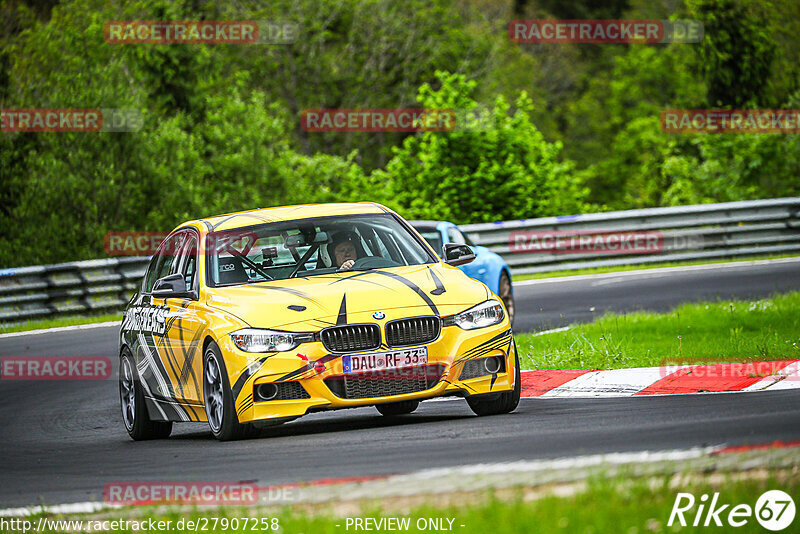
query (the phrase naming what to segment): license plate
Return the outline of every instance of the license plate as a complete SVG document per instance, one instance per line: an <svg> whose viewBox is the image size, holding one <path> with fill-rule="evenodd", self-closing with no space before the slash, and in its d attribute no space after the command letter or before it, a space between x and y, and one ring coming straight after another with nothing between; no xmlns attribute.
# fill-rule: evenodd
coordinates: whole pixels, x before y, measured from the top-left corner
<svg viewBox="0 0 800 534"><path fill-rule="evenodd" d="M428 364L428 358L427 347L414 347L390 351L365 354L343 355L343 373L353 373L377 370L394 369Z"/></svg>

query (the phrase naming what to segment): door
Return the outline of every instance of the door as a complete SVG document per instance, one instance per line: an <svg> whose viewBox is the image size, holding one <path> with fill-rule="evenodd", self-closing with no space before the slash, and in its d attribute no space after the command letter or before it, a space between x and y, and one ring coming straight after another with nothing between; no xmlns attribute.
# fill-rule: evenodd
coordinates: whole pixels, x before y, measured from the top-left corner
<svg viewBox="0 0 800 534"><path fill-rule="evenodd" d="M198 235L194 230L188 231L178 252L171 274L181 273L188 288L194 293L194 298L180 298L154 299L163 303L168 309L163 339L162 352L169 362L173 379L175 399L187 404L189 415L194 420L202 420L204 413L202 409L196 409L202 402L202 337L205 325L200 316L197 296L199 293L198 258Z"/></svg>
<svg viewBox="0 0 800 534"><path fill-rule="evenodd" d="M169 323L170 307L161 299L153 298L151 292L156 281L175 272L179 264L177 251L182 247L187 234L183 230L167 237L154 256L146 275L139 300L126 313L126 323L130 324L132 333L135 338L134 345L138 371L146 397L157 402L147 404L151 417L161 420L190 420L187 410L177 402L176 395L179 374L175 370L174 361L170 358L165 339Z"/></svg>

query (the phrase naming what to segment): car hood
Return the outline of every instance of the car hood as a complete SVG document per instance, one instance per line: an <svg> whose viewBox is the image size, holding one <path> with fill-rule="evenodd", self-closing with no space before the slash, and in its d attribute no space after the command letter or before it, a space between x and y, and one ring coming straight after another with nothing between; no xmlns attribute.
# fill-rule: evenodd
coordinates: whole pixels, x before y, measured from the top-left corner
<svg viewBox="0 0 800 534"><path fill-rule="evenodd" d="M354 323L421 315L447 315L460 312L491 297L490 293L483 284L468 277L461 270L444 264L432 264L347 272L210 289L206 302L208 306L233 314L253 327L283 329L294 331L315 331L335 324Z"/></svg>

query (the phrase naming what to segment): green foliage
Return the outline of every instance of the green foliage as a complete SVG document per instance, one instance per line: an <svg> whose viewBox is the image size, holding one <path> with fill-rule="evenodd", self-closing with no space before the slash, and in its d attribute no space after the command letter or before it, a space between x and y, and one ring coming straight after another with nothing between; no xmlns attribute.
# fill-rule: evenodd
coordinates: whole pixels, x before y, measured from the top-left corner
<svg viewBox="0 0 800 534"><path fill-rule="evenodd" d="M632 47L615 58L611 73L592 80L585 94L570 108L568 153L582 169L579 173L590 189L590 200L610 208L619 209L730 201L796 195L798 190L796 156L799 144L796 134L667 134L661 128L659 117L662 110L731 107L796 107L796 102L779 93L794 85L790 81L771 82L788 74L773 75L771 70L778 43L776 36L777 22L749 0L698 0L690 2L686 17L699 19L705 24L705 39L698 45L675 44L661 47Z"/></svg>
<svg viewBox="0 0 800 534"><path fill-rule="evenodd" d="M383 201L407 216L474 222L588 211L796 195L800 136L789 134L665 134L657 121L662 109L722 106L800 107L800 4L793 0L773 0L763 7L752 0L687 0L676 7L639 0L582 1L568 5L550 0L507 1L479 0L285 0L226 3L163 0L44 2L0 0L0 108L132 108L143 112L144 128L134 133L0 133L0 267L81 259L102 256L103 235L110 230L168 230L185 219L278 204L370 200ZM699 45L516 45L507 38L506 22L521 17L701 18L707 38ZM295 43L279 45L123 45L104 42L103 25L110 20L292 20L301 29ZM393 108L417 106L481 110L487 114L483 129L446 133L309 133L299 128L299 113L306 108Z"/></svg>
<svg viewBox="0 0 800 534"><path fill-rule="evenodd" d="M669 175L661 175L660 170L663 160L686 144L683 139L663 133L660 128L659 115L663 109L697 107L703 96L703 87L693 76L687 67L691 60L691 53L684 44L665 47L630 47L626 53L615 58L612 71L606 76L600 76L591 82L589 90L571 107L569 132L576 141L568 151L569 155L588 168L582 174L591 190L590 200L616 209L663 205L662 195L670 186Z"/></svg>
<svg viewBox="0 0 800 534"><path fill-rule="evenodd" d="M249 17L258 20L292 20L297 22L300 31L298 40L291 44L268 47L229 48L218 53L227 70L247 70L251 75L251 88L264 91L272 101L280 102L294 118L308 108L384 108L407 107L413 103L418 88L424 83L434 81L437 68L460 72L472 79L480 79L497 89L504 90L509 83L505 77L515 73L531 71L530 58L526 58L514 44L502 37L503 21L491 21L456 0L410 0L402 2L394 0L279 0L254 3ZM321 152L347 157L357 149L356 161L368 170L384 166L391 155L391 147L398 145L407 134L392 133L370 134L363 133L335 134L307 133L298 129L295 133L306 154ZM219 7L227 18L241 18L241 13L231 7Z"/></svg>
<svg viewBox="0 0 800 534"><path fill-rule="evenodd" d="M707 102L709 107L729 107L738 108L749 104L769 106L766 90L777 46L774 39L775 27L767 17L766 10L773 9L769 2L746 0L689 0L689 16L703 21L706 38L696 47L699 58L698 66L705 79L707 90Z"/></svg>
<svg viewBox="0 0 800 534"><path fill-rule="evenodd" d="M426 132L406 139L384 170L377 171L371 176L372 189L388 191L386 202L412 218L445 219L458 223L533 217L581 211L586 192L573 178L570 164L559 160L561 143L548 143L530 119L533 103L524 92L516 99L514 112L503 97L498 97L476 126L447 133ZM436 90L426 83L420 88L418 100L424 109L473 110L479 117L481 113L471 96L476 84L468 81L463 75L438 72L441 87Z"/></svg>

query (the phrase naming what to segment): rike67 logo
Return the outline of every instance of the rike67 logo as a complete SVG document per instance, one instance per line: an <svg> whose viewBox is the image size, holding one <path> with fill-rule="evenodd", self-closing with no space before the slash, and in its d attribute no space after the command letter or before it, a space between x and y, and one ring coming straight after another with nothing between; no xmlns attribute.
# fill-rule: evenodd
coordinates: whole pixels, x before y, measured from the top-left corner
<svg viewBox="0 0 800 534"><path fill-rule="evenodd" d="M678 493L668 520L667 526L678 524L684 527L688 526L719 527L725 526L734 527L740 527L745 525L755 517L756 521L764 528L773 531L781 531L792 525L796 512L795 504L791 496L780 490L768 490L760 496L753 507L748 504L738 504L724 503L720 497L720 493L716 492L711 496L704 494L698 500L692 493Z"/></svg>

